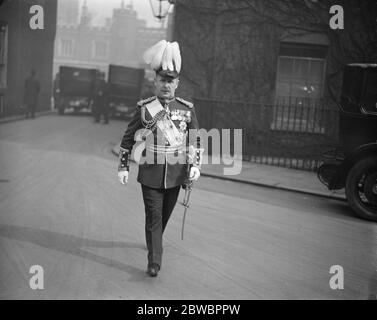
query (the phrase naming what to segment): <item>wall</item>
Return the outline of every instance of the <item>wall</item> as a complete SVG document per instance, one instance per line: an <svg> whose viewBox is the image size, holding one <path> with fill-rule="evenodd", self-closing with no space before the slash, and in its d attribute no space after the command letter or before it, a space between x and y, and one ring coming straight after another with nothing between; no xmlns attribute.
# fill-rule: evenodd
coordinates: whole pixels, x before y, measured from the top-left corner
<svg viewBox="0 0 377 320"><path fill-rule="evenodd" d="M1 7L0 14L0 21L5 21L8 25L8 50L7 73L7 87L2 94L4 97L4 107L3 112L0 116L17 114L22 103L23 89L24 81L33 67L37 72L37 77L41 83L41 92L39 101L38 110L49 110L51 105L52 81L52 73L54 42L56 27L57 0L14 0L12 1L4 1ZM44 30L32 30L29 25L30 17L32 16L29 12L30 7L36 4L43 6L44 10Z"/></svg>
<svg viewBox="0 0 377 320"><path fill-rule="evenodd" d="M182 66L180 94L191 99L195 96L229 100L250 100L254 101L269 100L274 87L279 45L279 32L272 26L266 26L260 27L242 22L242 14L230 12L221 12L221 2L212 0L206 1L205 6L200 1L194 0L191 3L187 1L179 1L175 8L175 20L174 39L180 43L182 58Z"/></svg>
<svg viewBox="0 0 377 320"><path fill-rule="evenodd" d="M187 98L200 97L270 103L274 97L280 41L288 41L326 45L328 49L325 82L325 98L336 101L341 87L343 67L348 63L357 62L377 62L377 1L367 0L361 2L343 1L345 26L344 30L332 30L329 25L330 16L329 8L338 2L331 0L325 3L294 0L285 3L278 0L240 0L236 1L228 0L176 0L173 38L180 43L183 61L181 76L181 85L179 93Z"/></svg>

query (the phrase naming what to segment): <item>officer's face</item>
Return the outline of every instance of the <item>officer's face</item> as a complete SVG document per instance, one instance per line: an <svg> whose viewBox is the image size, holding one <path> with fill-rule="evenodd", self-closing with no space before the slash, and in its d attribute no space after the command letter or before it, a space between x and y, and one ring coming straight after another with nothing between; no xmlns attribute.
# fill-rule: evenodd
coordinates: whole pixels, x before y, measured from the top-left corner
<svg viewBox="0 0 377 320"><path fill-rule="evenodd" d="M160 75L156 75L154 82L156 90L156 95L161 98L165 98L166 99L174 97L175 93L176 88L177 90L179 80L176 77L175 79L162 77Z"/></svg>

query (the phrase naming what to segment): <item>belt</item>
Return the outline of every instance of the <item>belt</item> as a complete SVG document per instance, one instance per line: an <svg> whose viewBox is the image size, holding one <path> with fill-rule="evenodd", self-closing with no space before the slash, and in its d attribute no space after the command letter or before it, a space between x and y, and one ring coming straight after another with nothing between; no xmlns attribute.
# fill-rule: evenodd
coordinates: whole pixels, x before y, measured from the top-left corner
<svg viewBox="0 0 377 320"><path fill-rule="evenodd" d="M150 151L156 153L168 154L181 153L186 152L186 148L185 146L177 147L166 146L158 145L147 145L146 148L147 151Z"/></svg>

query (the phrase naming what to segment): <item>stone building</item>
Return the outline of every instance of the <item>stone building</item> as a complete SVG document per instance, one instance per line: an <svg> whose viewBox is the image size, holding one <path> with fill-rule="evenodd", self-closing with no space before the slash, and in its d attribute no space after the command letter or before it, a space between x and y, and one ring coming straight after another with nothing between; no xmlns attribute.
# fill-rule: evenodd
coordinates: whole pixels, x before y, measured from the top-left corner
<svg viewBox="0 0 377 320"><path fill-rule="evenodd" d="M8 116L18 114L23 103L24 80L30 73L30 69L35 69L37 73L37 77L41 84L41 90L37 110L47 110L51 108L53 55L55 34L56 30L57 8L57 0L7 0L1 1L0 14L0 117ZM29 9L34 5L40 5L43 9L44 29L32 29L29 23L32 16Z"/></svg>
<svg viewBox="0 0 377 320"><path fill-rule="evenodd" d="M79 0L62 0L58 1L58 16L57 21L58 25L77 25L79 18Z"/></svg>
<svg viewBox="0 0 377 320"><path fill-rule="evenodd" d="M131 4L126 6L123 1L120 7L113 10L112 17L107 19L105 25L100 27L93 26L91 22L91 16L85 2L81 11L80 22L76 25L58 25L55 46L54 73L58 72L59 66L63 65L70 66L75 66L99 69L106 73L108 70L108 64L114 64L123 65L131 67L145 67L142 58L142 53L153 44L162 39L166 38L166 28L151 28L146 26L146 22L138 18L137 13L133 8Z"/></svg>

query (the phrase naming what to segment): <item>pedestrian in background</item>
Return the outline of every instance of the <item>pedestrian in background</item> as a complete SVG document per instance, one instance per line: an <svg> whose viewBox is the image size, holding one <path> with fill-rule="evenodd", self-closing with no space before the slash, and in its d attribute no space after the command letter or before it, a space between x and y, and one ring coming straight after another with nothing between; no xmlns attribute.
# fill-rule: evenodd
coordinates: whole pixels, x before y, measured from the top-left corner
<svg viewBox="0 0 377 320"><path fill-rule="evenodd" d="M54 105L54 109L59 109L60 101L60 76L59 72L57 72L53 82L53 91Z"/></svg>
<svg viewBox="0 0 377 320"><path fill-rule="evenodd" d="M96 80L94 91L93 104L92 106L93 108L94 119L95 123L99 123L102 115L104 120L104 124L108 124L109 122L109 117L108 94L108 88L104 73L101 72Z"/></svg>
<svg viewBox="0 0 377 320"><path fill-rule="evenodd" d="M26 118L28 118L30 113L31 117L31 118L35 118L35 112L37 108L38 101L38 97L40 92L41 87L39 82L36 77L36 72L33 68L30 73L30 76L26 78L24 86L24 92L23 103L26 109Z"/></svg>

